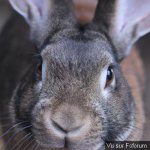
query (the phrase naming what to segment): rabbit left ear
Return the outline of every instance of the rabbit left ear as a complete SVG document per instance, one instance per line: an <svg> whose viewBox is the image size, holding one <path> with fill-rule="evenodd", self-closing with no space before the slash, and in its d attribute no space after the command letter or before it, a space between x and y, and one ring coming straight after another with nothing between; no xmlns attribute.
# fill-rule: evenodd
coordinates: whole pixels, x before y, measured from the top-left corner
<svg viewBox="0 0 150 150"><path fill-rule="evenodd" d="M108 33L112 40L117 50L118 57L120 60L126 56L130 53L131 46L142 36L149 32L150 32L150 0L110 0L112 1L104 0L102 2L99 0L99 2L96 13L95 21L99 19L99 22L104 22L106 26L107 25Z"/></svg>

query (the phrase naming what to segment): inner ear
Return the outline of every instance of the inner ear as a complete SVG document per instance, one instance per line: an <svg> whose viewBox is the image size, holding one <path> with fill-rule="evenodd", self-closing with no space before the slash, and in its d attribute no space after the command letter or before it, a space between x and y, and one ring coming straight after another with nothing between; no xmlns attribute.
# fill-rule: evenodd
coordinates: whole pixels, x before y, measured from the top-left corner
<svg viewBox="0 0 150 150"><path fill-rule="evenodd" d="M96 11L94 22L98 28L99 30L103 27L111 39L113 44L114 45L116 49L116 53L118 56L119 60L123 59L125 57L129 54L134 43L142 36L150 32L150 1L148 0L130 0L132 1L126 0L109 0L111 1L105 0L99 0L99 2Z"/></svg>

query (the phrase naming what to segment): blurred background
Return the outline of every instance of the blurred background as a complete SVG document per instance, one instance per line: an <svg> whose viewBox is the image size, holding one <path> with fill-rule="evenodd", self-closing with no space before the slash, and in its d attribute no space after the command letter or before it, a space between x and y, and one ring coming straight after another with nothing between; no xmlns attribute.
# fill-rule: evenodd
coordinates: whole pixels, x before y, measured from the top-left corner
<svg viewBox="0 0 150 150"><path fill-rule="evenodd" d="M150 141L150 34L147 35L141 39L136 43L137 47L137 49L139 52L142 59L144 65L143 65L145 72L145 77L146 81L144 87L143 97L144 105L146 120L144 135L143 139L142 140ZM12 10L9 5L7 1L5 0L0 0L0 32L5 25L7 21L11 15L12 14ZM92 5L90 6L94 8L91 9L91 13L93 11L96 3L93 0L93 7ZM92 0L88 0L90 1Z"/></svg>

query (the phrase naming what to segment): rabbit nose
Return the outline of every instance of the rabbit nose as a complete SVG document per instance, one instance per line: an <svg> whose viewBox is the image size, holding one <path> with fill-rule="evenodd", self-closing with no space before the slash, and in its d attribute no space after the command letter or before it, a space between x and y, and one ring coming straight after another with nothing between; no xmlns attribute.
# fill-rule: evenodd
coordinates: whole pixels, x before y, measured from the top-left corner
<svg viewBox="0 0 150 150"><path fill-rule="evenodd" d="M71 126L73 127L70 126L69 128L67 124L61 124L61 122L57 123L56 121L52 120L52 124L56 130L57 130L61 132L65 132L63 133L68 134L70 132L74 132L80 129L82 126Z"/></svg>
<svg viewBox="0 0 150 150"><path fill-rule="evenodd" d="M76 107L70 106L72 107L68 106L61 106L61 108L60 106L56 112L55 110L55 112L51 117L51 123L52 125L56 130L64 133L68 135L66 136L76 135L74 134L79 135L83 133L81 132L85 132L84 129L87 128L88 125L90 121L90 119L86 113L80 109Z"/></svg>
<svg viewBox="0 0 150 150"><path fill-rule="evenodd" d="M63 148L74 149L74 147L78 142L79 144L80 140L84 139L86 135L88 135L91 130L93 122L92 120L93 116L89 110L87 111L77 106L73 106L68 104L61 104L63 105L53 107L51 110L47 109L49 110L45 111L43 118L45 129L45 140L47 144L48 142L49 147L58 148Z"/></svg>

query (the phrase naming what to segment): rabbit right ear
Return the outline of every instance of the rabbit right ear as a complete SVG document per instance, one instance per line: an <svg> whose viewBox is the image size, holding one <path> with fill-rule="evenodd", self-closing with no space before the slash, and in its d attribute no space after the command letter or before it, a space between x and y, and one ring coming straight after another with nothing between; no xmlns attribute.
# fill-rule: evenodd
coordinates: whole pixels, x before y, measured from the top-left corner
<svg viewBox="0 0 150 150"><path fill-rule="evenodd" d="M113 43L116 48L116 53L118 57L119 60L121 60L125 57L130 53L131 47L140 37L150 32L150 0L99 0L99 3L96 11L96 15L94 20L99 27L104 26L106 31L110 37Z"/></svg>

